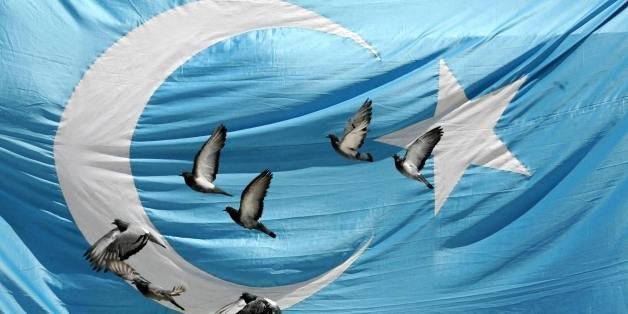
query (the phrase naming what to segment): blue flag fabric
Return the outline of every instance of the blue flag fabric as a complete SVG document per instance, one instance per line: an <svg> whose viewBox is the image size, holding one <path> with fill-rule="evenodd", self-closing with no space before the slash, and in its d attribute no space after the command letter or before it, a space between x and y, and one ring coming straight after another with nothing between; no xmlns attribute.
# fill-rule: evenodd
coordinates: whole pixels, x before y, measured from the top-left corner
<svg viewBox="0 0 628 314"><path fill-rule="evenodd" d="M151 301L113 274L93 272L81 254L110 228L114 217L143 221L168 242L168 251L151 245L127 260L148 279L167 289L180 283L188 289L176 300L191 313L211 313L237 299L244 289L268 294L290 313L505 313L628 313L628 265L628 139L627 135L628 19L625 1L494 2L343 1L339 3L260 1L224 1L13 1L0 4L0 197L0 313L156 313L176 310L170 303ZM178 173L192 169L193 156L220 122L229 129L216 184L235 196L204 195L188 188ZM274 239L236 225L223 210L227 206L237 207L243 189L264 168L275 173L264 204L263 223L279 235ZM439 124L445 132L423 171L434 191L397 173L391 157L427 130ZM373 117L362 151L373 154L373 163L346 160L334 152L326 135L342 135L345 124L367 98L373 99Z"/></svg>

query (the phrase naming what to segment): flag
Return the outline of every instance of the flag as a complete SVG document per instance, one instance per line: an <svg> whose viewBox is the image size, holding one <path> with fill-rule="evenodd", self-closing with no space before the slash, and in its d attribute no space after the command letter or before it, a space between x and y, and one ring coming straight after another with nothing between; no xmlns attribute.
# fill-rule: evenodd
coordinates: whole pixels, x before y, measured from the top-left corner
<svg viewBox="0 0 628 314"><path fill-rule="evenodd" d="M188 313L213 313L248 292L274 300L286 313L554 313L622 313L628 311L628 206L624 194L628 190L627 33L626 1L494 2L345 1L336 4L313 1L29 1L4 2L0 7L0 156L0 313L163 313L178 310L170 302L147 299L131 283L113 274L93 271L82 253L114 226L110 223L117 218L139 223L166 242L167 250L151 243L125 261L150 282L167 290L182 284L186 291L174 298ZM179 173L192 170L195 155L220 123L227 128L226 146L222 149L216 185L235 196L200 193L189 188ZM238 226L223 209L240 206L240 196L251 180L266 168L273 172L261 220L278 238ZM349 160L334 152L328 134L342 137L345 125L367 99L372 100L372 117L361 152L372 154L373 162ZM443 134L421 172L434 189L400 175L392 159L426 131L441 126Z"/></svg>

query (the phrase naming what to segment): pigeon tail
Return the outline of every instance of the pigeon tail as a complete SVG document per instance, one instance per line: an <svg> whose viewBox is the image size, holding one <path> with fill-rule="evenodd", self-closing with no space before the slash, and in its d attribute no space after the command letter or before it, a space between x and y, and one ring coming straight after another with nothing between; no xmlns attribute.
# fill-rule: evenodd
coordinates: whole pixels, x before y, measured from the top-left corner
<svg viewBox="0 0 628 314"><path fill-rule="evenodd" d="M371 154L369 153L359 153L356 155L357 159L364 161L373 162L373 158Z"/></svg>
<svg viewBox="0 0 628 314"><path fill-rule="evenodd" d="M422 182L430 189L434 189L434 186L421 174L418 175L418 180Z"/></svg>
<svg viewBox="0 0 628 314"><path fill-rule="evenodd" d="M273 238L276 238L276 234L266 227L261 223L258 223L257 228L257 229Z"/></svg>
<svg viewBox="0 0 628 314"><path fill-rule="evenodd" d="M220 188L216 187L215 189L216 193L225 195L230 197L234 196L233 195L222 190Z"/></svg>
<svg viewBox="0 0 628 314"><path fill-rule="evenodd" d="M168 297L168 301L183 311L184 311L186 310L173 299L175 298L169 297Z"/></svg>

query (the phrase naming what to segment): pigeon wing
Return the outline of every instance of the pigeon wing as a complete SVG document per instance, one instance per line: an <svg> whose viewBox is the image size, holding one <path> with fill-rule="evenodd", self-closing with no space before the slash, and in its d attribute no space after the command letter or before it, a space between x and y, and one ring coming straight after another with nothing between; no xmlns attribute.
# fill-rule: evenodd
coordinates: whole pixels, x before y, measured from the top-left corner
<svg viewBox="0 0 628 314"><path fill-rule="evenodd" d="M243 300L242 299L238 299L224 306L214 313L217 314L224 314L232 312L234 309L238 308L241 310L245 304Z"/></svg>
<svg viewBox="0 0 628 314"><path fill-rule="evenodd" d="M424 134L418 138L409 146L405 156L405 160L415 166L416 166L419 171L424 167L426 161L431 154L434 148L441 138L443 134L443 128L439 126L432 129Z"/></svg>
<svg viewBox="0 0 628 314"><path fill-rule="evenodd" d="M371 121L372 113L371 100L367 99L357 112L350 118L345 127L343 136L339 144L352 150L356 150L362 146L366 137L368 131L368 127Z"/></svg>
<svg viewBox="0 0 628 314"><path fill-rule="evenodd" d="M132 281L140 279L144 279L135 269L125 262L121 261L112 260L107 262L107 268L113 273L127 281Z"/></svg>
<svg viewBox="0 0 628 314"><path fill-rule="evenodd" d="M270 309L266 301L262 299L257 299L255 300L250 302L241 310L237 313L246 314L263 314L268 313Z"/></svg>
<svg viewBox="0 0 628 314"><path fill-rule="evenodd" d="M241 221L243 219L250 219L257 220L262 216L263 210L263 202L273 176L270 170L266 169L250 182L242 193L239 213Z"/></svg>
<svg viewBox="0 0 628 314"><path fill-rule="evenodd" d="M114 228L107 233L98 240L84 253L84 257L88 260L93 267L93 269L99 271L104 268L106 268L106 260L103 258L106 248L119 236L120 232L118 228Z"/></svg>
<svg viewBox="0 0 628 314"><path fill-rule="evenodd" d="M211 182L215 180L219 165L220 150L224 147L226 139L226 133L227 131L224 125L220 124L214 130L211 136L197 153L195 157L193 172L195 176L205 178Z"/></svg>
<svg viewBox="0 0 628 314"><path fill-rule="evenodd" d="M124 260L138 252L148 243L148 232L142 228L131 226L119 235L106 249L104 253L104 260Z"/></svg>

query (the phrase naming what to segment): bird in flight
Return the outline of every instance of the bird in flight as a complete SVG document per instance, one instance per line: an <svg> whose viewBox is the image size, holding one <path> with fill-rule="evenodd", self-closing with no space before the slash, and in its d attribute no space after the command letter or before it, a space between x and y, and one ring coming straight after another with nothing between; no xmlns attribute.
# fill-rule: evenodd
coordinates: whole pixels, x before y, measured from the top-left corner
<svg viewBox="0 0 628 314"><path fill-rule="evenodd" d="M266 169L250 182L242 193L239 210L227 206L225 210L235 222L245 228L258 230L268 235L273 238L275 238L276 234L263 225L259 220L262 216L264 205L264 198L266 194L273 176L271 171Z"/></svg>
<svg viewBox="0 0 628 314"><path fill-rule="evenodd" d="M133 283L136 287L145 297L160 301L168 301L183 311L185 311L185 309L175 301L174 297L180 295L185 291L185 287L181 285L176 286L169 290L165 289L153 284L138 273L133 267L126 263L121 261L109 261L107 264L108 269L113 273L124 279Z"/></svg>
<svg viewBox="0 0 628 314"><path fill-rule="evenodd" d="M239 299L233 302L228 304L222 308L218 310L215 314L220 314L232 312L232 309L237 306L242 308L235 314L281 314L282 312L279 306L273 300L266 298L260 298L247 292L243 292ZM242 307L241 303L244 303L244 306Z"/></svg>
<svg viewBox="0 0 628 314"><path fill-rule="evenodd" d="M405 156L402 159L398 154L393 155L395 166L400 173L411 179L423 182L429 189L433 189L433 186L421 173L426 161L430 156L434 148L442 137L443 133L443 128L439 126L430 130L418 138L408 146Z"/></svg>
<svg viewBox="0 0 628 314"><path fill-rule="evenodd" d="M236 313L241 314L281 314L282 312L278 305L273 301L267 298L260 298L254 295L244 292L240 298L246 302L245 308Z"/></svg>
<svg viewBox="0 0 628 314"><path fill-rule="evenodd" d="M213 183L216 178L219 166L220 153L225 144L227 131L225 125L221 124L214 129L212 134L197 153L194 160L194 164L192 172L185 171L180 174L184 179L185 183L191 188L196 191L204 193L213 193L231 196L232 195L220 189Z"/></svg>
<svg viewBox="0 0 628 314"><path fill-rule="evenodd" d="M137 223L129 223L120 219L116 219L111 223L117 226L103 236L92 245L83 255L91 264L94 270L98 271L103 270L107 271L107 262L116 260L121 261L126 259L139 251L150 241L166 248L165 243L159 237L154 235L144 227Z"/></svg>
<svg viewBox="0 0 628 314"><path fill-rule="evenodd" d="M372 113L372 101L367 98L366 100L356 113L347 121L342 139L339 139L335 134L330 134L326 137L330 138L333 149L340 155L348 159L373 162L373 158L371 154L358 152L358 150L363 144L367 135L368 130L367 129L371 121Z"/></svg>

